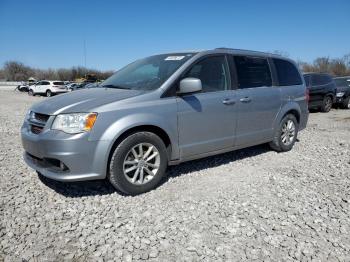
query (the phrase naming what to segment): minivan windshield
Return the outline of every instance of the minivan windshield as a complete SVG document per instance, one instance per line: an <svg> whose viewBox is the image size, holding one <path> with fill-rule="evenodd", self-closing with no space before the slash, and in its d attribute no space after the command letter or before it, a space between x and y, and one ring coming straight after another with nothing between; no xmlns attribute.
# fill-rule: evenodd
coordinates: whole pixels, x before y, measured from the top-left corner
<svg viewBox="0 0 350 262"><path fill-rule="evenodd" d="M138 60L126 66L101 83L100 87L107 88L142 90L149 91L157 89L182 65L192 57L196 53L178 53L174 54L167 54L157 55Z"/></svg>

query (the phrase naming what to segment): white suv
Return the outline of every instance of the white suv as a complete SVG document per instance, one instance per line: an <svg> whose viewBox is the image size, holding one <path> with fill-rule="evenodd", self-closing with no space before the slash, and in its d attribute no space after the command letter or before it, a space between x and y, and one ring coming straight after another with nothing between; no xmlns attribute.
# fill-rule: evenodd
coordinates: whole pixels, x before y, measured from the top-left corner
<svg viewBox="0 0 350 262"><path fill-rule="evenodd" d="M64 84L64 82L62 81L53 81L41 80L43 81L38 81L38 82L31 86L28 92L29 95L44 94L48 97L52 96L54 94L63 93L68 92L68 90Z"/></svg>

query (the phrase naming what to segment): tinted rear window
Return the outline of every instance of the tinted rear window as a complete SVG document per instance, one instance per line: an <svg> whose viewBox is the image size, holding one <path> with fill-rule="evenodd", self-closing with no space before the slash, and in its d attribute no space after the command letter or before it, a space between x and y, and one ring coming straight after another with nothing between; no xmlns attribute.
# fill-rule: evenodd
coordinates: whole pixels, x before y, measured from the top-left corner
<svg viewBox="0 0 350 262"><path fill-rule="evenodd" d="M236 56L234 58L236 66L237 75L238 83L239 88L247 88L267 86L272 86L271 74L268 62L266 58L249 57L243 56Z"/></svg>
<svg viewBox="0 0 350 262"><path fill-rule="evenodd" d="M64 82L53 82L53 85L64 85Z"/></svg>
<svg viewBox="0 0 350 262"><path fill-rule="evenodd" d="M326 75L312 75L312 84L313 86L324 85L328 84L332 82L332 78L330 76Z"/></svg>
<svg viewBox="0 0 350 262"><path fill-rule="evenodd" d="M279 84L279 86L287 86L298 85L302 84L302 80L299 73L297 69L293 64L288 61L281 59L273 59L273 61L275 65L277 75Z"/></svg>

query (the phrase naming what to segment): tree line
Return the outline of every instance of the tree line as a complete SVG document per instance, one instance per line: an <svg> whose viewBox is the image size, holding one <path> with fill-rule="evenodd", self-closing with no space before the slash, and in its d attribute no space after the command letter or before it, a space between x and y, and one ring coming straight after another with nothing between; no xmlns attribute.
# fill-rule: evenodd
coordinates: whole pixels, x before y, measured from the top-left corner
<svg viewBox="0 0 350 262"><path fill-rule="evenodd" d="M17 61L6 61L0 71L0 79L3 79L7 81L27 81L31 76L38 80L45 79L52 80L73 81L76 79L83 78L88 74L94 74L96 78L102 80L107 78L113 74L113 71L102 71L94 69L90 69L80 66L70 68L50 69L41 69L33 68ZM328 73L334 76L350 76L350 53L340 58L321 57L317 58L311 63L304 62L299 60L297 63L303 72L311 72ZM275 51L273 52L282 55L289 56L280 51Z"/></svg>
<svg viewBox="0 0 350 262"><path fill-rule="evenodd" d="M82 78L89 74L95 75L97 79L102 80L107 78L113 74L113 71L102 71L94 69L90 69L83 67L79 66L70 68L50 69L41 69L33 68L22 63L17 61L8 61L4 63L3 68L0 68L0 79L7 81L27 81L30 77L34 77L35 79L40 80L45 79L50 80L73 81L77 79Z"/></svg>
<svg viewBox="0 0 350 262"><path fill-rule="evenodd" d="M303 72L309 72L328 73L334 76L350 76L350 54L348 54L340 58L335 58L323 57L317 58L312 62L314 63L308 63L300 61L298 61L298 64L300 68Z"/></svg>

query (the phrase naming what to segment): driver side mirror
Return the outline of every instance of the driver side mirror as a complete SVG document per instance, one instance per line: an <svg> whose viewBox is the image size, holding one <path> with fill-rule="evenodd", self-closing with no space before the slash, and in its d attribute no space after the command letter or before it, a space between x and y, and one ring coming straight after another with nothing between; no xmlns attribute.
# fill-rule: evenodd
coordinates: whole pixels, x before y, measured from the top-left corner
<svg viewBox="0 0 350 262"><path fill-rule="evenodd" d="M202 84L200 79L196 78L185 78L180 81L178 94L185 94L198 92L202 90Z"/></svg>

